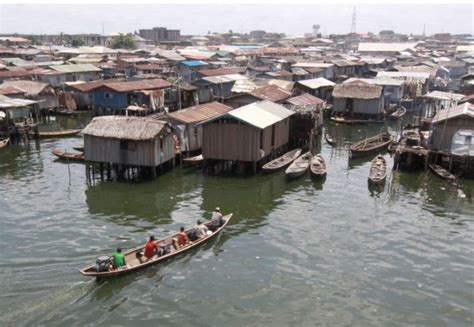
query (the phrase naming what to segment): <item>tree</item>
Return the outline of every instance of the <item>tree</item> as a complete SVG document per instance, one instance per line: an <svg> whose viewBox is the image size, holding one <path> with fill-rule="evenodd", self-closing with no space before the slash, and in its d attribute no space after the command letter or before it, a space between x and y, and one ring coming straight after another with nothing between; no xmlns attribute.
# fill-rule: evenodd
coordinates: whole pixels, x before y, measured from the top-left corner
<svg viewBox="0 0 474 327"><path fill-rule="evenodd" d="M36 36L32 35L25 37L30 40L33 46L34 45L41 45L41 43Z"/></svg>
<svg viewBox="0 0 474 327"><path fill-rule="evenodd" d="M84 40L81 38L74 38L71 42L71 46L73 47L77 47L84 46L85 44Z"/></svg>
<svg viewBox="0 0 474 327"><path fill-rule="evenodd" d="M113 37L110 43L110 46L115 49L119 48L124 49L135 49L136 47L135 42L131 33L124 34L120 33L119 35Z"/></svg>

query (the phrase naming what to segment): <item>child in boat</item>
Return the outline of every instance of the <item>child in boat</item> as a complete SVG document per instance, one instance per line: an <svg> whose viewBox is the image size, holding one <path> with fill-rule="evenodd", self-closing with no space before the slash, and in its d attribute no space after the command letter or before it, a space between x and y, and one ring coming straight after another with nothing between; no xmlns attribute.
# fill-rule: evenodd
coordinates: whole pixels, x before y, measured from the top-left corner
<svg viewBox="0 0 474 327"><path fill-rule="evenodd" d="M178 246L185 246L188 242L189 244L189 240L185 232L184 233L184 228L182 225L180 228L180 232L178 234L178 238L177 243L178 241Z"/></svg>

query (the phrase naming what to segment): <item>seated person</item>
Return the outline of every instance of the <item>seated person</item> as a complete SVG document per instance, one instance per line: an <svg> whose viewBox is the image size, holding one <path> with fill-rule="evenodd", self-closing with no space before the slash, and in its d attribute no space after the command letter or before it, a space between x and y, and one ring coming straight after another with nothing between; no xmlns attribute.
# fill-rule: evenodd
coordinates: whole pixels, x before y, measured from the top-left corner
<svg viewBox="0 0 474 327"><path fill-rule="evenodd" d="M113 253L111 257L111 261L112 269L116 269L121 267L126 266L126 262L125 257L120 247L118 247L115 253Z"/></svg>
<svg viewBox="0 0 474 327"><path fill-rule="evenodd" d="M198 239L199 238L206 236L206 234L208 230L207 226L203 224L202 223L199 219L197 222L197 224L194 228L195 233Z"/></svg>
<svg viewBox="0 0 474 327"><path fill-rule="evenodd" d="M189 240L185 232L184 231L184 227L180 227L180 232L178 234L178 246L185 246L188 242L189 244Z"/></svg>
<svg viewBox="0 0 474 327"><path fill-rule="evenodd" d="M146 259L147 260L151 259L154 255L158 253L159 248L158 244L155 240L154 236L152 234L149 239L145 245L145 250L144 255Z"/></svg>
<svg viewBox="0 0 474 327"><path fill-rule="evenodd" d="M218 207L217 206L212 214L212 215L210 223L209 228L212 232L216 231L218 228L222 226L224 222L223 217L220 211L220 208Z"/></svg>

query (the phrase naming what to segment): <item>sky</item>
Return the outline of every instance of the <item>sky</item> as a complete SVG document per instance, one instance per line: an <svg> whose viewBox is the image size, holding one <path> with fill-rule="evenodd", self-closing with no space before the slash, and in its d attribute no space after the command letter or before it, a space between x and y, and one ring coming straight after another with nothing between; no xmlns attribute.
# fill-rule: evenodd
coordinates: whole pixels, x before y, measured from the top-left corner
<svg viewBox="0 0 474 327"><path fill-rule="evenodd" d="M297 36L311 31L313 24L320 24L323 35L348 33L351 29L353 4L283 4L146 4L132 5L124 4L86 5L74 4L65 5L57 4L0 4L0 34L18 33L23 34L92 33L107 34L119 32L132 32L141 29L161 26L174 29L181 29L181 34L203 35L212 32L226 32L230 30L247 33L256 29L262 29L269 32L278 32L293 36ZM474 33L474 5L470 4L370 4L356 4L356 32L370 32L377 33L381 30L387 29L406 34L422 34L424 25L427 35L444 32L453 34Z"/></svg>

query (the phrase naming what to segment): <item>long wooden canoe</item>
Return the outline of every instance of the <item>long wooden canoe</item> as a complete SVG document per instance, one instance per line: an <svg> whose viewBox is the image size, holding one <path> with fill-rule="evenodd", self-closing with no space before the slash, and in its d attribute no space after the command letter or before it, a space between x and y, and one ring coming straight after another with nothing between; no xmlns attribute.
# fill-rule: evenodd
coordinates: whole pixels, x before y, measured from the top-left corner
<svg viewBox="0 0 474 327"><path fill-rule="evenodd" d="M318 154L312 158L310 165L310 172L312 177L321 178L326 176L326 164L324 159L322 155Z"/></svg>
<svg viewBox="0 0 474 327"><path fill-rule="evenodd" d="M372 160L368 179L369 183L376 184L380 184L384 183L386 178L387 172L387 165L386 161L383 156L379 155Z"/></svg>
<svg viewBox="0 0 474 327"><path fill-rule="evenodd" d="M185 158L182 159L183 163L189 165L199 165L203 163L204 159L202 154L196 156Z"/></svg>
<svg viewBox="0 0 474 327"><path fill-rule="evenodd" d="M80 152L75 152L70 151L70 152L63 149L58 148L54 148L52 151L52 154L63 160L76 161L84 161L84 154Z"/></svg>
<svg viewBox="0 0 474 327"><path fill-rule="evenodd" d="M442 167L438 165L433 164L429 164L429 167L432 172L437 176L444 179L450 180L454 180L457 178L447 170Z"/></svg>
<svg viewBox="0 0 474 327"><path fill-rule="evenodd" d="M8 145L8 144L10 140L9 138L4 138L6 139L0 140L0 148L2 148Z"/></svg>
<svg viewBox="0 0 474 327"><path fill-rule="evenodd" d="M69 130L51 131L40 131L39 133L39 137L45 138L50 137L61 137L72 136L77 134L82 130L80 129L73 129Z"/></svg>
<svg viewBox="0 0 474 327"><path fill-rule="evenodd" d="M407 111L405 107L402 106L394 112L389 116L392 119L399 119L403 117L406 113L406 111Z"/></svg>
<svg viewBox="0 0 474 327"><path fill-rule="evenodd" d="M389 133L382 133L355 143L350 146L351 156L354 157L360 157L369 155L388 147L392 140Z"/></svg>
<svg viewBox="0 0 474 327"><path fill-rule="evenodd" d="M370 119L366 120L362 119L349 119L342 117L331 117L331 120L336 123L345 124L366 124L371 123L380 124L385 122L382 120L376 120Z"/></svg>
<svg viewBox="0 0 474 327"><path fill-rule="evenodd" d="M336 141L331 137L329 137L331 136L327 133L324 134L326 142L332 146L336 146Z"/></svg>
<svg viewBox="0 0 474 327"><path fill-rule="evenodd" d="M288 177L295 178L303 175L308 170L312 156L311 152L306 152L295 160L285 171L285 173Z"/></svg>
<svg viewBox="0 0 474 327"><path fill-rule="evenodd" d="M298 158L302 151L301 149L296 149L291 151L290 151L279 157L265 164L262 168L263 171L267 172L271 172L276 171L283 168L288 165L296 159Z"/></svg>
<svg viewBox="0 0 474 327"><path fill-rule="evenodd" d="M158 257L156 255L149 260L142 262L136 257L137 252L144 251L144 245L130 250L124 253L126 262L127 264L125 268L112 270L114 271L96 272L94 264L87 266L79 271L81 274L87 276L101 278L109 278L114 277L135 271L161 262L167 259L189 250L207 241L212 238L224 229L232 217L233 213L223 217L225 223L215 231L197 240L179 248L175 248L173 244L173 239L177 239L178 232L157 241L160 245L164 244L169 245L171 251L167 254ZM193 228L188 228L186 232L190 231ZM205 225L210 225L208 221Z"/></svg>

